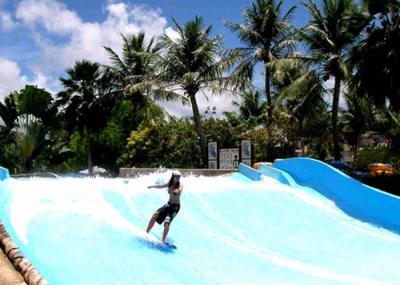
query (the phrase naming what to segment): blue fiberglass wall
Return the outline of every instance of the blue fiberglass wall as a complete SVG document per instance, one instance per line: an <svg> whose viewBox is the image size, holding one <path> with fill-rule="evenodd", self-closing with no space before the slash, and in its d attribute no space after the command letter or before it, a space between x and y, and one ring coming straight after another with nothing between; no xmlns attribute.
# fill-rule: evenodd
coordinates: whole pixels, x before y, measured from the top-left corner
<svg viewBox="0 0 400 285"><path fill-rule="evenodd" d="M290 175L279 169L270 166L266 164L263 163L259 165L258 170L265 175L266 175L275 179L284 184L295 187L297 184Z"/></svg>
<svg viewBox="0 0 400 285"><path fill-rule="evenodd" d="M262 180L262 173L254 169L249 166L242 163L239 164L238 172L242 174L254 181L258 181Z"/></svg>
<svg viewBox="0 0 400 285"><path fill-rule="evenodd" d="M0 168L0 181L4 180L8 178L9 178L9 173L8 169L1 167Z"/></svg>
<svg viewBox="0 0 400 285"><path fill-rule="evenodd" d="M290 174L299 184L311 187L335 202L337 206L350 215L363 221L369 222L383 227L396 232L400 232L400 198L399 198L363 184L327 164L317 160L308 158L292 158L275 162L273 166Z"/></svg>

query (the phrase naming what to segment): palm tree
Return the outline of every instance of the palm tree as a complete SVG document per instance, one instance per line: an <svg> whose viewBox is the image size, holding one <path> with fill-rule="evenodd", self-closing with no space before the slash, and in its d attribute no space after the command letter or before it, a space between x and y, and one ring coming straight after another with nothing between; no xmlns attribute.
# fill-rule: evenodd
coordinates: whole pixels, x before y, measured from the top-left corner
<svg viewBox="0 0 400 285"><path fill-rule="evenodd" d="M2 131L7 134L9 138L9 142L13 143L17 146L24 161L24 172L31 171L34 160L43 150L47 144L46 135L56 122L54 119L57 113L57 109L53 102L54 101L50 93L43 89L31 85L27 85L18 92L13 92L5 98L5 104L0 104L0 115L7 126Z"/></svg>
<svg viewBox="0 0 400 285"><path fill-rule="evenodd" d="M312 116L315 111L321 109L324 104L325 106L324 97L325 89L321 77L317 74L315 70L311 69L308 64L299 58L295 59L285 59L273 62L270 67L273 74L271 81L277 92L275 101L275 105L282 107L280 109L286 110L290 115L298 123L298 134L301 135L303 130L305 129L304 122L307 117Z"/></svg>
<svg viewBox="0 0 400 285"><path fill-rule="evenodd" d="M228 88L233 85L233 79L225 75L224 71L231 67L234 61L233 57L223 55L222 50L222 38L219 36L211 37L211 26L204 27L202 18L196 16L195 19L188 22L182 27L173 19L178 36L177 38L173 38L166 34L161 37L158 47L164 51L158 55L155 63L159 68L159 72L153 76L142 77L141 83L130 85L130 90L134 91L140 88L148 88L154 99L179 100L183 103L190 103L192 108L195 125L199 137L201 149L203 166L207 164L207 149L205 136L202 123L201 116L197 102L197 96L202 92L205 96L205 91L208 90L215 94L220 94Z"/></svg>
<svg viewBox="0 0 400 285"><path fill-rule="evenodd" d="M366 30L366 38L354 49L353 56L353 61L357 68L356 78L359 84L358 88L360 93L367 94L379 106L387 108L389 112L400 112L400 14L400 5L399 1L393 0L376 1L369 0L365 0L369 15L369 24Z"/></svg>
<svg viewBox="0 0 400 285"><path fill-rule="evenodd" d="M283 0L256 0L250 7L246 8L244 17L244 24L237 24L227 21L226 24L230 29L238 34L241 41L245 43L248 47L234 49L233 52L238 54L241 58L241 62L236 68L235 73L243 75L252 78L253 71L256 64L261 62L264 66L265 86L265 91L267 102L267 113L270 124L272 121L273 105L271 93L271 72L269 64L270 63L285 56L291 51L295 44L293 30L290 23L291 17L296 7L292 6L282 17L282 10Z"/></svg>
<svg viewBox="0 0 400 285"><path fill-rule="evenodd" d="M65 89L63 92L58 93L58 104L64 107L64 116L68 127L72 130L76 130L82 135L87 137L87 154L89 175L92 175L92 157L91 148L92 138L90 134L104 126L106 120L105 105L110 108L109 104L105 104L102 102L104 95L102 86L100 64L84 60L75 62L74 67L66 70L68 77L66 78L61 77L60 80Z"/></svg>
<svg viewBox="0 0 400 285"><path fill-rule="evenodd" d="M353 92L348 92L350 93L345 93L345 98L347 105L347 110L343 111L342 117L343 131L346 137L349 144L353 147L354 151L354 160L356 160L358 150L361 137L367 130L370 130L375 120L376 115L376 111L373 105L368 98L364 96L360 96Z"/></svg>
<svg viewBox="0 0 400 285"><path fill-rule="evenodd" d="M155 43L155 38L153 37L146 43L144 31L134 35L126 36L122 35L122 53L120 57L111 47L104 47L108 53L112 64L105 66L107 71L110 75L114 91L131 102L133 109L133 121L127 130L130 131L138 126L141 122L145 121L149 122L153 118L163 116L165 112L147 96L145 96L144 90L138 89L131 92L127 87L131 84L139 83L144 77L155 73L155 66L152 55L156 54L160 49Z"/></svg>
<svg viewBox="0 0 400 285"><path fill-rule="evenodd" d="M324 0L321 8L318 7L313 0L308 1L310 2L304 4L310 14L311 18L309 23L301 32L302 37L310 52L312 57L320 68L320 72L325 80L333 75L334 81L331 119L333 140L334 156L335 160L340 160L340 151L338 129L338 121L339 99L341 91L341 83L352 75L348 62L349 49L356 43L358 38L366 23L366 17L362 13L360 7L352 0Z"/></svg>
<svg viewBox="0 0 400 285"><path fill-rule="evenodd" d="M111 47L104 47L109 55L112 65L106 66L113 76L115 80L114 82L116 85L119 92L123 93L132 100L133 104L142 106L144 102L144 94L140 90L127 94L126 87L130 84L138 83L138 78L144 75L153 73L154 69L154 65L152 64L150 54L155 53L159 50L155 45L155 40L153 36L148 43L145 40L145 32L140 32L137 36L133 35L127 36L121 35L123 44L122 49L122 54L120 57Z"/></svg>
<svg viewBox="0 0 400 285"><path fill-rule="evenodd" d="M16 123L15 121L18 116L17 104L18 96L18 92L13 92L6 96L4 100L4 105L1 101L0 104L0 116L3 121L5 125L6 126L0 126L0 129L4 132L5 132L9 133L14 127Z"/></svg>
<svg viewBox="0 0 400 285"><path fill-rule="evenodd" d="M54 103L54 100L51 94L44 89L38 88L37 86L27 85L19 92L18 99L18 110L19 114L30 114L42 121L44 126L49 129L57 123L54 119L57 113L57 107Z"/></svg>
<svg viewBox="0 0 400 285"><path fill-rule="evenodd" d="M252 90L248 90L239 94L240 98L241 98L241 102L234 101L233 104L239 107L239 111L242 118L249 120L254 121L255 124L259 124L263 121L263 117L265 113L266 107L266 103L264 98L263 100L263 96L257 89L256 91Z"/></svg>
<svg viewBox="0 0 400 285"><path fill-rule="evenodd" d="M37 118L31 114L22 114L17 118L16 123L16 127L15 131L16 137L16 141L19 148L24 161L24 172L30 172L32 168L32 164L34 159L38 156L43 149L45 145L45 141L46 129L41 120Z"/></svg>

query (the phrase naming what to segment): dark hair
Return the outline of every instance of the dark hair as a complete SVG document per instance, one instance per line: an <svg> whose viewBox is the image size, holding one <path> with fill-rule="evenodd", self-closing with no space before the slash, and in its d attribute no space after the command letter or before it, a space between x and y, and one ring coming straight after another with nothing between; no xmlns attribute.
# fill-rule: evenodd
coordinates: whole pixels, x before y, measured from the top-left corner
<svg viewBox="0 0 400 285"><path fill-rule="evenodd" d="M179 175L172 175L168 183L168 187L169 189L172 185L174 181L173 180L174 177ZM174 186L174 190L175 189L180 186L180 182L178 181L176 181Z"/></svg>

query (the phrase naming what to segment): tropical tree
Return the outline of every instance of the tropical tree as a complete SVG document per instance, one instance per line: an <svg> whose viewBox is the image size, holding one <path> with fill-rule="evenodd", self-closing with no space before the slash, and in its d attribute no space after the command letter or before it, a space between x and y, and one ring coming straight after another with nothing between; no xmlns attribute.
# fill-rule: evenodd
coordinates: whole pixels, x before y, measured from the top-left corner
<svg viewBox="0 0 400 285"><path fill-rule="evenodd" d="M122 36L122 53L120 57L111 47L105 47L105 48L109 55L111 61L111 65L106 65L107 70L111 75L114 91L120 94L123 98L127 98L132 103L133 111L133 121L132 124L131 129L136 128L137 126L142 120L151 119L152 115L157 115L154 113L160 113L154 105L154 104L145 94L144 90L139 89L131 90L125 88L131 84L139 83L142 78L155 72L155 67L152 55L157 53L159 51L159 47L155 43L155 38L153 37L146 43L144 32L141 32L136 35Z"/></svg>
<svg viewBox="0 0 400 285"><path fill-rule="evenodd" d="M231 103L239 109L239 113L237 116L238 119L244 122L250 127L255 127L265 122L265 116L267 108L267 104L265 100L265 96L260 91L252 89L249 89L238 94L239 100L235 100ZM231 117L237 115L234 113L230 113L229 115L225 112L225 116L230 116Z"/></svg>
<svg viewBox="0 0 400 285"><path fill-rule="evenodd" d="M32 163L34 158L37 157L40 152L44 147L45 137L46 133L45 129L41 120L30 114L24 114L19 116L17 120L17 125L15 130L16 138L16 142L19 147L20 153L23 158L24 164L24 172L29 172L32 168Z"/></svg>
<svg viewBox="0 0 400 285"><path fill-rule="evenodd" d="M289 59L284 59L271 63L271 68L272 74L271 81L276 91L274 103L275 107L274 116L276 123L276 133L285 135L287 141L286 145L291 145L293 149L307 145L309 150L308 155L315 155L320 159L325 159L326 154L325 150L326 135L328 129L326 123L326 119L327 105L324 100L325 90L322 79L314 69L310 68L309 64L300 58L291 58Z"/></svg>
<svg viewBox="0 0 400 285"><path fill-rule="evenodd" d="M299 58L293 59L285 59L273 62L271 65L272 76L271 81L276 90L276 94L275 105L279 106L278 110L283 110L295 120L299 136L305 127L304 124L305 119L317 110L321 109L317 106L325 105L324 96L326 91L321 78L308 64Z"/></svg>
<svg viewBox="0 0 400 285"><path fill-rule="evenodd" d="M18 92L14 91L4 98L4 103L0 102L0 117L2 122L0 124L0 141L2 150L0 152L0 164L10 169L16 170L19 166L19 161L20 156L17 149L15 141L15 136L12 131L16 125L16 119L18 116L17 106L16 99L17 101Z"/></svg>
<svg viewBox="0 0 400 285"><path fill-rule="evenodd" d="M68 76L65 78L61 77L60 80L65 90L57 94L59 105L64 107L64 118L66 122L66 127L70 130L77 130L79 134L87 138L87 158L89 175L92 175L92 169L93 165L91 147L93 133L104 127L107 121L108 115L112 107L112 103L107 95L107 82L104 82L99 64L85 60L75 62L74 67L66 70Z"/></svg>
<svg viewBox="0 0 400 285"><path fill-rule="evenodd" d="M308 1L310 2L304 4L310 14L310 20L308 25L302 29L301 34L305 44L308 48L312 58L318 66L320 72L325 80L333 76L334 82L331 119L333 140L334 156L335 160L340 160L340 150L338 128L338 121L339 99L341 92L341 84L351 76L351 70L348 64L349 52L351 48L355 44L367 22L367 19L361 10L360 6L353 0L324 0L321 8L317 6L313 0Z"/></svg>
<svg viewBox="0 0 400 285"><path fill-rule="evenodd" d="M0 125L0 129L3 134L9 133L14 127L16 123L15 121L18 116L17 104L18 96L18 92L14 91L4 98L4 103L0 102L0 116L3 121L4 125Z"/></svg>
<svg viewBox="0 0 400 285"><path fill-rule="evenodd" d="M101 132L97 138L96 145L96 152L99 153L98 159L102 161L111 169L115 169L117 160L120 156L126 146L127 140L131 133L137 129L143 123L149 124L165 117L167 112L154 102L150 96L147 96L145 90L139 89L131 91L127 89L128 85L139 83L143 77L155 73L155 67L152 55L158 52L154 37L147 41L144 31L134 35L121 35L122 39L122 52L119 54L110 47L105 47L110 59L111 63L105 66L106 74L109 75L113 93L116 101L106 126Z"/></svg>
<svg viewBox="0 0 400 285"><path fill-rule="evenodd" d="M261 124L264 120L264 116L266 109L266 102L262 94L257 90L248 90L239 94L241 101L234 101L232 105L239 107L239 112L242 119L248 120L252 122L252 125L256 125Z"/></svg>
<svg viewBox="0 0 400 285"><path fill-rule="evenodd" d="M46 135L55 124L56 120L57 109L53 101L51 94L45 90L31 85L27 85L18 92L13 92L5 98L5 103L0 105L0 115L5 123L5 127L2 127L2 132L7 134L9 144L15 144L18 154L23 161L23 168L26 173L33 168L33 160L37 158L47 145Z"/></svg>
<svg viewBox="0 0 400 285"><path fill-rule="evenodd" d="M356 78L359 84L358 87L360 93L368 95L378 106L386 108L391 112L400 112L400 14L400 2L395 0L385 0L379 1L365 0L364 3L366 4L370 21L366 29L366 38L354 49L353 56L353 60L357 68ZM395 117L397 115L391 114Z"/></svg>
<svg viewBox="0 0 400 285"><path fill-rule="evenodd" d="M254 67L259 63L263 64L265 83L265 91L267 103L267 112L269 123L272 123L273 103L271 91L271 74L270 63L274 61L282 58L289 54L295 46L294 31L290 22L291 18L296 7L294 6L290 7L284 15L282 11L283 0L255 0L250 7L246 8L244 15L244 24L237 24L227 21L226 24L231 30L237 33L241 41L245 43L248 47L237 48L233 50L241 59L240 63L236 68L235 73L252 78Z"/></svg>
<svg viewBox="0 0 400 285"><path fill-rule="evenodd" d="M234 61L233 57L229 56L223 55L222 44L222 38L219 36L212 37L211 32L212 26L204 26L202 18L196 16L195 19L188 22L183 26L180 25L173 19L178 37L175 37L165 34L159 39L159 47L163 52L157 56L155 63L159 68L159 72L152 76L143 76L140 84L132 84L130 87L131 92L144 87L148 88L155 99L175 100L179 100L183 103L190 103L192 108L196 128L200 142L202 162L205 166L207 162L207 152L206 139L203 128L202 120L197 101L197 96L200 94L206 95L206 91L210 91L213 94L220 94L228 88L233 86L233 78L225 75L224 71L231 67Z"/></svg>
<svg viewBox="0 0 400 285"><path fill-rule="evenodd" d="M119 165L125 165L134 162L134 166L151 167L157 167L161 165L167 167L182 167L195 168L199 167L200 157L199 145L196 136L196 132L192 118L173 118L168 121L160 121L149 124L141 124L137 130L132 131L125 149L119 159Z"/></svg>
<svg viewBox="0 0 400 285"><path fill-rule="evenodd" d="M376 115L376 109L368 98L364 96L358 96L354 92L345 93L345 98L347 105L347 109L343 110L342 119L343 128L343 132L348 142L354 150L354 158L356 161L359 146L361 139L361 135L370 130L374 123Z"/></svg>

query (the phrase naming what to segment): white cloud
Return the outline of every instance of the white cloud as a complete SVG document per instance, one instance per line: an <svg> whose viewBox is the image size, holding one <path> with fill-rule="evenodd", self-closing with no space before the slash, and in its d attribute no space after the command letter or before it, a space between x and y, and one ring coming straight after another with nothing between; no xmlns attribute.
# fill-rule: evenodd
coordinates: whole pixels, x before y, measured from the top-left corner
<svg viewBox="0 0 400 285"><path fill-rule="evenodd" d="M17 18L27 25L34 26L41 26L50 32L55 33L60 35L72 33L81 25L81 21L77 14L73 11L68 10L66 6L58 1L48 0L24 0L19 3L16 12Z"/></svg>
<svg viewBox="0 0 400 285"><path fill-rule="evenodd" d="M200 113L204 114L208 107L211 109L216 106L216 117L223 117L223 112L237 112L238 108L231 103L235 99L227 94L216 95L212 95L207 90L206 92L208 99L204 95L199 93L196 97L199 108ZM178 117L192 116L193 114L191 105L183 105L179 102L175 101L168 102L159 102L159 105L166 109L171 115Z"/></svg>
<svg viewBox="0 0 400 285"><path fill-rule="evenodd" d="M22 88L26 84L27 80L26 77L21 74L21 69L17 63L8 59L0 57L0 101L3 101L4 97L8 95L12 91Z"/></svg>
<svg viewBox="0 0 400 285"><path fill-rule="evenodd" d="M0 11L0 30L10 30L14 28L15 27L15 23L14 23L10 14L6 12L2 11Z"/></svg>
<svg viewBox="0 0 400 285"><path fill-rule="evenodd" d="M165 34L175 42L176 40L180 38L180 36L178 32L172 28L171 27L167 27L169 28L165 29Z"/></svg>
<svg viewBox="0 0 400 285"><path fill-rule="evenodd" d="M329 89L333 89L334 87L335 80L334 77L330 76L328 80L324 82L325 88L329 90Z"/></svg>
<svg viewBox="0 0 400 285"><path fill-rule="evenodd" d="M34 71L34 75L33 79L29 80L28 84L36 86L39 88L42 88L54 95L59 91L57 80L50 76L48 76L44 74L39 71L35 72Z"/></svg>
<svg viewBox="0 0 400 285"><path fill-rule="evenodd" d="M102 22L84 22L75 12L70 10L63 4L58 1L50 0L23 0L17 7L17 18L25 24L33 29L36 41L43 51L43 57L40 64L43 72L56 71L61 71L68 67L71 67L75 61L83 58L102 63L108 63L108 55L102 46L109 46L118 52L121 51L121 34L135 34L141 31L145 31L148 37L162 34L167 24L166 19L160 15L160 11L140 6L132 6L122 2L118 3L109 3L105 10L107 18ZM66 37L67 41L63 43L55 43L51 41L49 36L41 32L41 28L50 34L61 35Z"/></svg>
<svg viewBox="0 0 400 285"><path fill-rule="evenodd" d="M18 63L5 58L0 57L0 101L3 101L4 97L8 95L13 91L18 91L21 89L23 89L26 84L33 85L37 86L37 87L46 89L49 93L55 94L57 90L57 86L55 86L53 78L50 77L38 71L35 71L32 76L28 78L27 76L23 75L22 71Z"/></svg>
<svg viewBox="0 0 400 285"><path fill-rule="evenodd" d="M122 47L121 34L136 34L141 31L145 31L147 38L160 35L165 32L173 39L180 37L174 29L167 27L167 21L161 14L160 9L152 9L145 6L131 5L124 2L108 2L104 10L106 18L102 21L92 22L84 21L76 12L71 10L64 4L57 0L23 0L17 5L16 16L20 24L24 25L32 30L32 35L40 50L42 56L37 58L36 63L31 64L30 69L35 78L28 82L50 91L58 89L56 77L65 69L72 66L76 60L87 59L101 63L109 63L108 55L102 46L109 46L119 54ZM209 107L217 106L217 115L221 117L223 112L236 110L229 99L225 96L209 96L209 101L200 93L198 99L199 108L202 113ZM164 107L172 114L179 117L192 115L191 105L182 106L179 102L161 102L160 105ZM21 70L15 77L23 83L29 81L21 75ZM21 89L24 84L14 84L13 89ZM53 35L63 39L61 41L55 42Z"/></svg>

